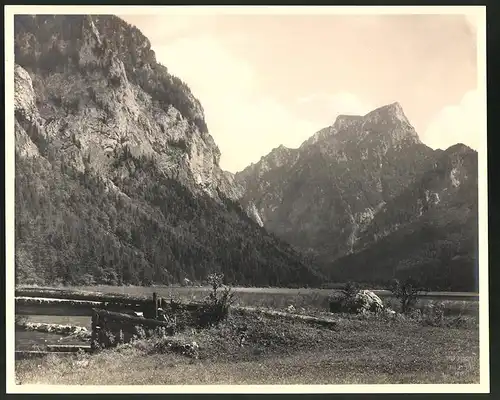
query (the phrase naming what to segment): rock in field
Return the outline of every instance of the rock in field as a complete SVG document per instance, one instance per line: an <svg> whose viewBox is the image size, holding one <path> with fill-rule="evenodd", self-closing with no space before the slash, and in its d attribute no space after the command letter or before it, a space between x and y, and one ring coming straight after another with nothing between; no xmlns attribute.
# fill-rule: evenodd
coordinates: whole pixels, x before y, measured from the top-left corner
<svg viewBox="0 0 500 400"><path fill-rule="evenodd" d="M339 300L330 302L330 312L347 312L352 313L373 312L377 312L383 310L384 306L382 300L375 294L371 291L367 290L359 290L356 294L349 298Z"/></svg>

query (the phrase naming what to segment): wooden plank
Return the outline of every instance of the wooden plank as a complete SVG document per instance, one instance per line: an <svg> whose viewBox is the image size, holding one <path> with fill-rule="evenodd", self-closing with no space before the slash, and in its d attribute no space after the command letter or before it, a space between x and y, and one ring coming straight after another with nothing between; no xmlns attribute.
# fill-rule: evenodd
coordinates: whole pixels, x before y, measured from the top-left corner
<svg viewBox="0 0 500 400"><path fill-rule="evenodd" d="M15 311L17 315L31 315L82 316L92 316L92 309L96 308L103 307L103 303L78 300L69 300L45 298L19 297L15 297Z"/></svg>
<svg viewBox="0 0 500 400"><path fill-rule="evenodd" d="M33 306L25 305L16 306L15 311L16 315L31 315L54 316L91 316L91 308L75 308L71 306L67 305L59 306L59 307L52 305L44 305L40 306L32 305Z"/></svg>
<svg viewBox="0 0 500 400"><path fill-rule="evenodd" d="M17 288L15 291L15 297L31 297L42 298L65 299L102 302L111 303L134 304L143 304L147 305L151 304L151 299L146 296L136 296L124 294L108 294L97 292L88 292L75 290L43 288Z"/></svg>
<svg viewBox="0 0 500 400"><path fill-rule="evenodd" d="M154 315L154 319L157 319L158 317L158 302L157 293L155 292L153 292L153 297Z"/></svg>
<svg viewBox="0 0 500 400"><path fill-rule="evenodd" d="M99 319L97 324L101 324L101 321L118 322L126 324L137 325L144 326L150 328L163 327L167 328L167 332L174 332L172 324L167 322L158 320L138 317L133 316L126 314L113 312L101 309L96 309L94 310L97 315Z"/></svg>
<svg viewBox="0 0 500 400"><path fill-rule="evenodd" d="M92 316L92 310L98 308L105 308L115 312L138 311L143 311L145 305L114 303L80 300L76 300L52 298L18 297L15 298L16 315L36 315L65 316Z"/></svg>

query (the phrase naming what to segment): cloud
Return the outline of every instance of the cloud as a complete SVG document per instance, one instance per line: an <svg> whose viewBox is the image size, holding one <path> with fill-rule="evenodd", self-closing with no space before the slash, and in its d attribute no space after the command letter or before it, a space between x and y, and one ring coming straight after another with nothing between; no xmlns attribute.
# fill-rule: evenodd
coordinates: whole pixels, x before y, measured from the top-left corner
<svg viewBox="0 0 500 400"><path fill-rule="evenodd" d="M436 148L445 149L457 143L462 143L476 150L480 149L486 134L486 104L485 100L478 91L469 91L464 95L459 104L448 106L441 110L431 121L426 131L421 137L422 141L432 148Z"/></svg>
<svg viewBox="0 0 500 400"><path fill-rule="evenodd" d="M290 147L298 147L302 142L321 128L310 121L299 118L259 87L257 77L252 67L243 59L235 57L217 40L209 35L178 39L167 45L154 47L158 61L166 65L170 72L180 77L191 89L193 93L200 101L205 111L206 120L210 133L214 138L221 151L221 167L232 172L240 171L252 162L257 162L260 157L281 144Z"/></svg>

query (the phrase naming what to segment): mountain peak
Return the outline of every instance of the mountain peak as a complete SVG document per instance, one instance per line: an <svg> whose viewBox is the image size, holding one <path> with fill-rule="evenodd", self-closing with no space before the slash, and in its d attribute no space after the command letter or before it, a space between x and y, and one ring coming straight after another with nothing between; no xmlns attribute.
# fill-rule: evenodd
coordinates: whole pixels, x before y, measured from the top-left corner
<svg viewBox="0 0 500 400"><path fill-rule="evenodd" d="M400 103L398 102L394 102L389 104L379 107L365 115L364 119L373 121L374 122L379 122L383 120L387 121L396 122L401 122L405 124L410 125L409 121L406 116Z"/></svg>
<svg viewBox="0 0 500 400"><path fill-rule="evenodd" d="M337 116L332 127L336 132L367 122L375 123L394 124L402 123L404 125L412 126L411 125L405 114L401 105L399 102L394 102L389 104L379 107L371 111L364 116L341 114Z"/></svg>
<svg viewBox="0 0 500 400"><path fill-rule="evenodd" d="M338 115L333 125L333 128L337 130L345 129L357 124L362 123L364 117L356 115L351 115L341 114L339 115Z"/></svg>
<svg viewBox="0 0 500 400"><path fill-rule="evenodd" d="M263 156L261 160L265 160L265 162L270 162L275 165L278 166L282 164L290 154L294 152L294 149L290 149L282 144L272 150L271 151L267 156Z"/></svg>
<svg viewBox="0 0 500 400"><path fill-rule="evenodd" d="M476 151L463 143L457 143L447 148L444 152L450 154L456 154L471 153Z"/></svg>
<svg viewBox="0 0 500 400"><path fill-rule="evenodd" d="M379 107L371 111L370 113L378 111L378 112L385 111L389 113L403 113L403 109L400 103L396 101Z"/></svg>

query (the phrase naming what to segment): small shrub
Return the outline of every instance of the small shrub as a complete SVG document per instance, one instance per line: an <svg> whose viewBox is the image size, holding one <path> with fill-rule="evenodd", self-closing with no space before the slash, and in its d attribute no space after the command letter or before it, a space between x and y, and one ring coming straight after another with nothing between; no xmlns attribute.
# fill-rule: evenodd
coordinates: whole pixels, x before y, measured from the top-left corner
<svg viewBox="0 0 500 400"><path fill-rule="evenodd" d="M407 311L406 314L411 320L418 321L422 321L424 317L424 315L421 310L417 308L414 308Z"/></svg>
<svg viewBox="0 0 500 400"><path fill-rule="evenodd" d="M444 315L445 311L445 306L443 302L439 302L437 303L431 303L425 307L421 313L421 317L423 325L434 326L443 326L445 323Z"/></svg>
<svg viewBox="0 0 500 400"><path fill-rule="evenodd" d="M229 313L229 308L235 302L234 293L230 287L223 287L223 275L215 273L209 275L207 279L212 288L212 290L206 300L199 317L199 325L206 326L214 325L226 319Z"/></svg>
<svg viewBox="0 0 500 400"><path fill-rule="evenodd" d="M413 279L409 278L406 281L402 282L396 279L391 282L390 289L392 293L399 301L400 305L400 309L402 313L406 313L415 307L418 300L418 296L428 291L428 290L420 286Z"/></svg>
<svg viewBox="0 0 500 400"><path fill-rule="evenodd" d="M473 317L469 316L459 315L460 316L455 316L448 319L447 322L447 326L452 328L467 329L478 326L477 325L477 321L478 320Z"/></svg>
<svg viewBox="0 0 500 400"><path fill-rule="evenodd" d="M139 325L135 327L135 333L138 339L142 339L146 338L146 333L143 327Z"/></svg>
<svg viewBox="0 0 500 400"><path fill-rule="evenodd" d="M341 290L342 295L345 299L349 299L354 298L359 291L360 289L360 285L354 282L348 282Z"/></svg>
<svg viewBox="0 0 500 400"><path fill-rule="evenodd" d="M105 338L106 342L105 343L110 346L113 346L116 342L116 337L114 333L110 331L106 331L105 334Z"/></svg>
<svg viewBox="0 0 500 400"><path fill-rule="evenodd" d="M342 312L343 308L343 299L342 295L334 294L329 297L329 309L331 313L338 313Z"/></svg>
<svg viewBox="0 0 500 400"><path fill-rule="evenodd" d="M97 352L103 349L103 347L99 341L100 340L93 340L91 343L91 345L93 349L93 351Z"/></svg>
<svg viewBox="0 0 500 400"><path fill-rule="evenodd" d="M168 336L167 333L166 328L162 326L155 328L155 330L154 335L161 338Z"/></svg>
<svg viewBox="0 0 500 400"><path fill-rule="evenodd" d="M384 305L386 309L392 310L396 311L396 312L400 310L400 303L398 299L392 297L388 297L384 299L383 298Z"/></svg>
<svg viewBox="0 0 500 400"><path fill-rule="evenodd" d="M335 293L329 297L329 306L330 312L335 313L344 312L356 307L355 300L356 296L360 289L359 285L353 282L349 282L337 293Z"/></svg>

